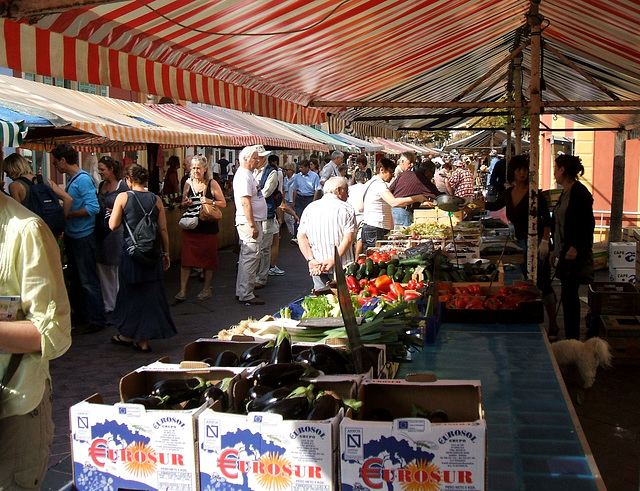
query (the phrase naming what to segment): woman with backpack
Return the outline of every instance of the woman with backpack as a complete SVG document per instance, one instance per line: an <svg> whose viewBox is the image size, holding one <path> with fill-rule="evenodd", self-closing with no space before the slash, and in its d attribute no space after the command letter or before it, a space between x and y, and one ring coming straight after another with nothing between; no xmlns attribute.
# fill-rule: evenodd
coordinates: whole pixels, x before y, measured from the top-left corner
<svg viewBox="0 0 640 491"><path fill-rule="evenodd" d="M124 222L124 237L120 268L120 286L111 322L118 328L119 334L111 338L111 342L118 345L132 347L143 352L152 352L147 340L168 338L175 335L177 331L171 315L164 287L164 273L170 266L169 243L164 206L160 198L145 189L149 176L149 172L138 164L131 164L125 171L125 181L131 191L120 193L116 198L109 222L110 229L115 230ZM140 262L130 252L139 223L147 216L156 224L161 238L161 259L150 265Z"/></svg>
<svg viewBox="0 0 640 491"><path fill-rule="evenodd" d="M11 196L25 207L30 209L30 189L34 182L35 174L26 158L19 154L14 153L4 159L3 166L6 173L13 181L9 186L9 192ZM65 217L69 213L72 202L72 197L50 179L44 180L51 188L62 203Z"/></svg>

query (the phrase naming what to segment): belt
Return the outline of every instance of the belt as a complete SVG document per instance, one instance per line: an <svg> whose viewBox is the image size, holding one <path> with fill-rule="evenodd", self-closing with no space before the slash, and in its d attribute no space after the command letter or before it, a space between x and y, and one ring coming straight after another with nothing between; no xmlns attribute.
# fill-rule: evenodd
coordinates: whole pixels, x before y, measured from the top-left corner
<svg viewBox="0 0 640 491"><path fill-rule="evenodd" d="M297 196L304 197L313 197L313 193L312 195L299 195Z"/></svg>

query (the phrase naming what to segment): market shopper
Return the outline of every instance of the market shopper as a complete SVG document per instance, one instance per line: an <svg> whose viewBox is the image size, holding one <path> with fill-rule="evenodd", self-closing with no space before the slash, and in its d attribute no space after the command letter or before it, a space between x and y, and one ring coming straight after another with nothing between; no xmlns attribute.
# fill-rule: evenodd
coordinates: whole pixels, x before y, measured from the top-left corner
<svg viewBox="0 0 640 491"><path fill-rule="evenodd" d="M254 287L256 276L260 261L260 247L262 236L263 224L267 219L267 207L266 200L258 189L258 183L253 174L258 165L258 146L247 146L239 154L240 165L235 174L233 183L234 199L236 210L235 221L240 243L240 250L236 283L236 297L239 302L249 306L254 305L263 305L264 301L254 295Z"/></svg>
<svg viewBox="0 0 640 491"><path fill-rule="evenodd" d="M181 202L181 190L179 186L178 173L178 169L180 166L180 160L177 156L173 155L168 158L166 163L167 169L163 182L162 193L170 202Z"/></svg>
<svg viewBox="0 0 640 491"><path fill-rule="evenodd" d="M525 259L527 256L529 219L529 158L525 155L515 155L509 162L507 170L507 180L511 186L498 196L496 201L483 204L487 210L495 211L505 207L507 217L514 228L514 235L519 244L523 247ZM556 298L551 282L551 271L549 257L549 249L551 230L551 218L547 203L539 190L538 195L538 213L537 222L539 259L538 263L536 283L543 295L543 300L549 319L549 327L548 334L551 340L558 335L556 304ZM522 265L522 273L526 278L528 274L526 263Z"/></svg>
<svg viewBox="0 0 640 491"><path fill-rule="evenodd" d="M340 177L339 166L343 163L344 157L344 153L340 151L336 150L332 152L330 161L324 165L320 172L320 185L323 186L328 179L332 177Z"/></svg>
<svg viewBox="0 0 640 491"><path fill-rule="evenodd" d="M6 173L13 181L9 186L9 194L17 201L27 208L30 208L30 184L36 176L26 158L19 154L15 153L8 156L4 159L3 166ZM66 216L69 212L72 204L72 197L50 179L44 181L52 188L61 202Z"/></svg>
<svg viewBox="0 0 640 491"><path fill-rule="evenodd" d="M301 217L304 210L312 201L318 199L321 189L320 180L315 172L310 171L310 162L307 160L302 160L299 165L300 172L295 176L292 186L292 205L298 217ZM291 240L297 243L297 238ZM297 233L297 225L296 227L296 235Z"/></svg>
<svg viewBox="0 0 640 491"><path fill-rule="evenodd" d="M317 290L326 286L327 281L332 281L335 263L335 250L336 246L343 263L338 267L343 267L348 263L353 261L353 242L357 229L354 208L347 203L348 191L348 180L343 177L333 177L327 180L323 189L323 197L307 206L301 218L298 234L298 242L300 250L307 261L310 274L313 280L313 288Z"/></svg>
<svg viewBox="0 0 640 491"><path fill-rule="evenodd" d="M472 172L467 167L466 163L461 159L458 158L453 161L454 170L446 183L448 194L464 198L470 197L474 197L474 178Z"/></svg>
<svg viewBox="0 0 640 491"><path fill-rule="evenodd" d="M182 246L180 284L180 291L173 297L178 301L184 301L187 297L187 285L192 269L201 268L204 273L204 282L202 290L195 296L199 301L212 297L211 285L214 270L218 269L218 240L219 226L218 222L210 222L199 220L197 226L191 230L182 229ZM206 159L200 155L192 158L191 169L191 178L186 181L182 196L182 206L188 208L194 208L198 213L203 203L215 204L219 208L226 208L226 200L218 182L208 176L208 169Z"/></svg>
<svg viewBox="0 0 640 491"><path fill-rule="evenodd" d="M393 195L397 198L407 197L419 194L423 194L429 197L429 200L424 203L431 207L435 206L433 201L440 193L436 187L431 181L435 171L435 165L430 161L424 163L420 163L416 168L404 171L395 179L390 184L389 189ZM392 207L392 213L394 226L398 226L407 227L413 223L413 211L420 203L413 203L402 207Z"/></svg>
<svg viewBox="0 0 640 491"><path fill-rule="evenodd" d="M80 332L88 334L102 330L106 323L104 304L100 283L97 273L95 251L96 247L95 226L95 216L99 211L99 207L94 180L86 171L80 169L78 161L78 152L68 144L60 144L51 153L53 163L58 171L67 174L69 179L65 190L73 199L70 211L67 215L67 223L64 236L64 243L66 255L69 286L69 297L72 309L72 321L75 328Z"/></svg>
<svg viewBox="0 0 640 491"><path fill-rule="evenodd" d="M564 154L555 159L553 170L556 182L563 187L563 191L554 209L553 215L555 220L554 239L554 256L552 260L556 261L556 276L561 280L561 301L564 314L565 335L567 339L579 339L580 327L580 309L579 286L593 281L594 274L593 251L593 234L595 226L593 211L593 197L586 187L577 179L585 173L580 157Z"/></svg>
<svg viewBox="0 0 640 491"><path fill-rule="evenodd" d="M356 218L357 230L355 240L355 256L357 259L363 250L362 236L363 214L363 210L361 209L361 205L366 187L365 182L369 180L366 177L366 173L362 172L357 174L355 184L349 186L349 195L347 201L354 209Z"/></svg>
<svg viewBox="0 0 640 491"><path fill-rule="evenodd" d="M164 206L160 198L146 189L149 174L147 170L137 164L133 164L125 170L125 179L130 190L117 195L109 222L110 229L117 230L123 223L124 231L123 252L121 256L120 272L121 280L112 321L119 333L110 339L113 344L132 347L141 352L152 352L148 340L169 338L178 333L170 313L164 286L164 273L170 266L169 243ZM136 230L137 225L151 209L151 219L156 221L162 240L162 258L154 265L140 264L125 251L132 243L130 232Z"/></svg>
<svg viewBox="0 0 640 491"><path fill-rule="evenodd" d="M274 198L274 194L278 189L278 177L277 168L269 164L267 157L271 153L260 146L258 149L258 166L253 172L254 177L258 183L261 194L265 198L267 206L267 219L263 224L262 236L260 247L260 263L257 271L254 288L259 289L266 286L271 266L271 251L275 234L279 231L276 214L277 204Z"/></svg>
<svg viewBox="0 0 640 491"><path fill-rule="evenodd" d="M2 240L2 253L0 257L0 296L16 297L18 311L16 319L9 319L0 313L0 380L7 378L5 387L0 394L0 489L40 489L47 470L50 450L54 436L54 426L52 416L52 390L49 361L59 357L68 350L71 344L70 306L64 282L59 248L49 227L37 216L4 193L0 193L0 236ZM9 378L9 368L14 363L15 373Z"/></svg>
<svg viewBox="0 0 640 491"><path fill-rule="evenodd" d="M437 169L434 175L434 183L439 191L442 193L448 193L447 182L451 174L452 166L451 161L447 158L446 160L440 157L433 158L433 162L441 166Z"/></svg>
<svg viewBox="0 0 640 491"><path fill-rule="evenodd" d="M393 182L403 172L411 170L414 166L416 162L416 154L412 152L406 151L401 154L401 155L397 162L397 166L396 166L392 180Z"/></svg>
<svg viewBox="0 0 640 491"><path fill-rule="evenodd" d="M114 310L119 286L119 267L121 260L123 233L122 226L108 233L96 231L96 257L97 269L103 296L105 312L109 313ZM110 156L102 156L98 162L98 171L102 180L99 184L97 194L101 209L100 213L107 212L101 217L97 218L96 223L101 219L101 227L107 226L117 195L129 189L123 178L123 170L121 162Z"/></svg>
<svg viewBox="0 0 640 491"><path fill-rule="evenodd" d="M393 177L396 164L388 158L382 158L378 163L377 175L367 183L363 195L363 200L360 207L363 211L363 226L362 231L363 251L375 246L376 241L384 238L394 226L391 209L393 207L405 207L413 203L421 203L428 200L428 196L421 194L399 198L395 197L389 189L388 184Z"/></svg>
<svg viewBox="0 0 640 491"><path fill-rule="evenodd" d="M357 182L366 182L372 178L372 173L371 169L368 165L368 161L365 155L360 155L355 158L356 167L351 177L350 185L353 185ZM361 177L361 179L357 178Z"/></svg>

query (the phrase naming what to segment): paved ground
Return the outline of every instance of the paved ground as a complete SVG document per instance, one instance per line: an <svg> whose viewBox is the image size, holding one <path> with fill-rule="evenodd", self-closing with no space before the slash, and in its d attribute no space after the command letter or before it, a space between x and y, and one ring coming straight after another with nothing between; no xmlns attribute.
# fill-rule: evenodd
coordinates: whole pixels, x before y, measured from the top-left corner
<svg viewBox="0 0 640 491"><path fill-rule="evenodd" d="M109 343L109 339L116 331L112 328L96 334L74 336L73 346L65 356L52 362L51 370L54 384L54 418L56 430L50 461L50 465L42 490L60 490L72 480L70 455L68 411L70 406L97 392L101 393L107 403L118 402L118 382L122 376L163 356L169 356L172 361L181 361L184 346L198 338L211 336L220 330L250 316L256 318L275 312L282 306L306 294L311 289L311 282L306 273L306 264L296 247L289 242L290 236L284 231L278 265L287 272L285 276L270 277L268 287L257 292L266 302L265 306L251 307L238 304L234 297L236 253L229 249L219 251L220 269L214 274L212 298L200 302L195 298L203 283L192 278L188 287L188 300L172 307L172 313L180 334L168 340L150 342L154 353L145 354ZM617 367L607 371L600 371L594 387L587 391L579 389L568 376L567 385L584 430L608 489L612 491L638 491L639 422L638 413L640 393L637 388L640 372L640 367ZM179 264L173 264L166 277L167 294L170 299L179 289Z"/></svg>

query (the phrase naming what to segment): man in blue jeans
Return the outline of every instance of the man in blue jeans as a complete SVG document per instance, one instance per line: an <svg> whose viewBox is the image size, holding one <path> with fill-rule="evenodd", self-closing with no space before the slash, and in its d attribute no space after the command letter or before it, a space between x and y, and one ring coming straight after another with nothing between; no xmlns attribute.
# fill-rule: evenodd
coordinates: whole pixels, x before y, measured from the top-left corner
<svg viewBox="0 0 640 491"><path fill-rule="evenodd" d="M100 282L96 270L96 261L95 256L96 240L94 231L95 225L95 217L99 210L95 184L92 177L78 166L78 152L67 144L60 144L51 153L53 163L58 171L67 174L68 182L65 190L73 199L65 231L64 240L69 278L69 297L72 310L72 321L76 332L88 334L100 331L105 327L106 318Z"/></svg>

